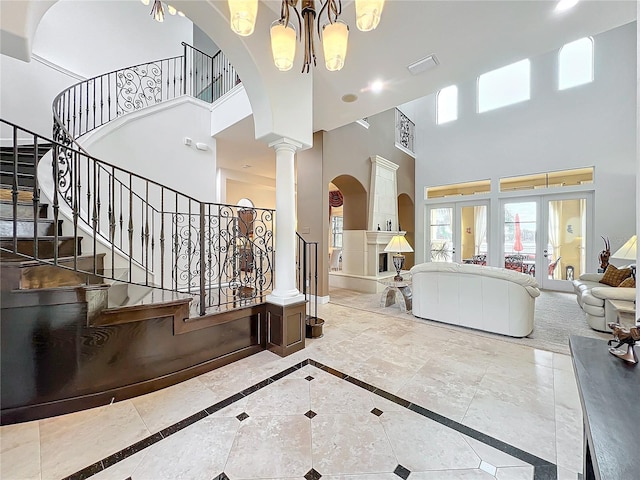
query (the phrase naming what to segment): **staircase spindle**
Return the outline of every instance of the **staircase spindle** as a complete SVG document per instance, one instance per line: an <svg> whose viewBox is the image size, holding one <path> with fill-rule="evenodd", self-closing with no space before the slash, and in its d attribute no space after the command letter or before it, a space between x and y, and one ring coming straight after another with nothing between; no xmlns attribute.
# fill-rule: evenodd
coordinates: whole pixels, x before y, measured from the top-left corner
<svg viewBox="0 0 640 480"><path fill-rule="evenodd" d="M97 110L96 101L96 80L93 80L93 100L92 104L93 116L93 123L92 127L96 129L96 108Z"/></svg>
<svg viewBox="0 0 640 480"><path fill-rule="evenodd" d="M96 241L98 229L97 227L98 223L98 194L98 184L97 186L99 172L98 171L99 166L95 160L93 162L93 185L94 193L93 198L92 221L93 247L94 253L96 249ZM94 263L93 271L94 275L96 272L96 266Z"/></svg>
<svg viewBox="0 0 640 480"><path fill-rule="evenodd" d="M92 209L91 207L92 203L92 198L91 200L92 195L91 184L90 180L91 176L91 169L89 168L89 164L87 164L87 194L86 192L87 200L87 224L91 225L90 218L90 217Z"/></svg>
<svg viewBox="0 0 640 480"><path fill-rule="evenodd" d="M159 237L160 245L160 254L161 288L164 289L164 280L165 276L164 265L164 250L165 236L164 229L165 225L164 198L164 187L161 187L161 195L160 216L160 220L161 224L160 229L160 239Z"/></svg>
<svg viewBox="0 0 640 480"><path fill-rule="evenodd" d="M179 205L178 198L178 194L176 191L175 196L175 209L173 225L174 225L173 237L174 241L173 253L174 259L174 267L172 272L172 276L174 281L174 290L178 290L178 256L179 252L178 235L178 223L179 219L178 206Z"/></svg>
<svg viewBox="0 0 640 480"><path fill-rule="evenodd" d="M205 261L205 204L200 201L200 231L199 235L200 253L200 283L199 287L200 295L200 315L203 316L206 312L206 306L205 302L206 296L206 280L205 276L206 272Z"/></svg>
<svg viewBox="0 0 640 480"><path fill-rule="evenodd" d="M144 260L145 268L145 285L149 285L149 208L148 210L149 202L149 183L147 180L145 183L145 200L143 212L145 216L143 239L144 254L145 256Z"/></svg>
<svg viewBox="0 0 640 480"><path fill-rule="evenodd" d="M60 148L58 144L54 144L54 157L53 161L54 179L53 206L52 204L54 225L58 225L59 215L59 164ZM54 249L53 253L54 257L54 265L57 265L58 261L58 229L54 228Z"/></svg>
<svg viewBox="0 0 640 480"><path fill-rule="evenodd" d="M39 190L38 171L37 169L39 157L39 152L38 135L33 135L34 151L33 159L34 173L34 181L32 203L33 201L33 221L34 225L33 232L33 252L35 260L39 258L38 245L38 233L39 211L39 200L40 194ZM58 228L56 224L55 226L56 230ZM14 214L14 219L15 218L15 211Z"/></svg>
<svg viewBox="0 0 640 480"><path fill-rule="evenodd" d="M18 207L18 186L19 188L18 179L18 153L17 132L17 128L14 127L12 131L13 143L13 167L12 190L12 202L13 224L13 232L12 236L13 246L13 252L18 253L18 242L17 233L18 229L17 225L18 213L17 215Z"/></svg>
<svg viewBox="0 0 640 480"><path fill-rule="evenodd" d="M119 221L120 235L120 247L124 252L123 233L123 185L121 181L119 181L119 191L120 197L119 201L120 209Z"/></svg>
<svg viewBox="0 0 640 480"><path fill-rule="evenodd" d="M116 228L115 211L115 184L116 180L115 173L115 167L112 166L110 184L110 203L109 214L110 216L109 235L111 247L111 272L112 278L115 278L115 232Z"/></svg>
<svg viewBox="0 0 640 480"><path fill-rule="evenodd" d="M73 169L71 177L72 185L71 192L72 190L72 214L74 229L74 270L77 270L77 262L78 252L77 248L78 244L78 220L80 204L79 203L79 196L78 185L79 169L78 152L73 152L72 156L73 160Z"/></svg>
<svg viewBox="0 0 640 480"><path fill-rule="evenodd" d="M191 199L188 199L188 209L187 226L186 224L188 238L187 251L187 266L186 264L187 271L187 275L188 285L189 291L191 291L192 283L192 271L191 267L192 263L192 250L193 252L192 241L191 228L192 214Z"/></svg>
<svg viewBox="0 0 640 480"><path fill-rule="evenodd" d="M213 240L211 224L211 203L208 206L208 213L206 226L207 230L207 247L208 252L207 269L208 284L209 286L207 306L211 306L212 284L213 279L212 276L212 246Z"/></svg>
<svg viewBox="0 0 640 480"><path fill-rule="evenodd" d="M182 94L187 94L186 84L187 70L187 46L184 42L183 44L184 48L183 49L183 59L184 57L183 67L182 88L183 86Z"/></svg>
<svg viewBox="0 0 640 480"><path fill-rule="evenodd" d="M128 231L129 253L129 280L132 281L132 269L133 247L133 236L134 232L133 223L133 199L132 180L132 176L133 175L129 174L129 218Z"/></svg>

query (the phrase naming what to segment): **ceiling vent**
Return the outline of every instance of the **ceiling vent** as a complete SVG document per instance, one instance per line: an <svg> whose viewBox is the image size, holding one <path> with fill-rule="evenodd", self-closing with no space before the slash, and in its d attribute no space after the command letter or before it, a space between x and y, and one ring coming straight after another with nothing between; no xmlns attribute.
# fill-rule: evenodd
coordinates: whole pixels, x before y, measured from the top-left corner
<svg viewBox="0 0 640 480"><path fill-rule="evenodd" d="M425 71L438 65L439 61L435 55L436 54L432 54L412 64L407 67L411 74L417 75Z"/></svg>

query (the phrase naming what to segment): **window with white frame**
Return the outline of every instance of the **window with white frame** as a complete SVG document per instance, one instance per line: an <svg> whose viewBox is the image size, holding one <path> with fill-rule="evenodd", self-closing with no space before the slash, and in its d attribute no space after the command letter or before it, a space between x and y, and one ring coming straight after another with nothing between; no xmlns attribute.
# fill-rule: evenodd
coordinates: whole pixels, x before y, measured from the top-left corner
<svg viewBox="0 0 640 480"><path fill-rule="evenodd" d="M332 246L335 248L343 248L343 216L331 216L332 223Z"/></svg>
<svg viewBox="0 0 640 480"><path fill-rule="evenodd" d="M436 122L438 125L457 120L458 114L458 91L457 86L452 85L440 90L437 95L436 114Z"/></svg>
<svg viewBox="0 0 640 480"><path fill-rule="evenodd" d="M594 47L593 40L589 37L585 37L564 45L560 50L558 56L558 89L562 90L592 82L594 78Z"/></svg>
<svg viewBox="0 0 640 480"><path fill-rule="evenodd" d="M530 62L528 58L520 61L483 74L478 78L478 112L481 113L524 101L530 100Z"/></svg>

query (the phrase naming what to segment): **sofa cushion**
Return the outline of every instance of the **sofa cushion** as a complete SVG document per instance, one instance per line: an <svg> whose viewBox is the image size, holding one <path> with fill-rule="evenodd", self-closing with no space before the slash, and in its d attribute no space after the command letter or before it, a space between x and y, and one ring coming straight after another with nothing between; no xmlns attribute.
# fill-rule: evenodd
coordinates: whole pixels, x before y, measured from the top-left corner
<svg viewBox="0 0 640 480"><path fill-rule="evenodd" d="M604 299L593 296L590 290L583 292L581 296L581 304L584 310L585 305L589 305L593 306L602 307L604 306Z"/></svg>
<svg viewBox="0 0 640 480"><path fill-rule="evenodd" d="M583 304L583 311L586 313L596 317L604 317L605 313L605 311L604 306L596 306L588 304Z"/></svg>
<svg viewBox="0 0 640 480"><path fill-rule="evenodd" d="M631 268L619 269L612 265L608 265L605 271L604 275L600 281L600 283L616 287L625 279L631 276L632 272Z"/></svg>
<svg viewBox="0 0 640 480"><path fill-rule="evenodd" d="M618 285L618 288L634 288L636 287L636 283L634 278L633 277L629 277L624 280Z"/></svg>

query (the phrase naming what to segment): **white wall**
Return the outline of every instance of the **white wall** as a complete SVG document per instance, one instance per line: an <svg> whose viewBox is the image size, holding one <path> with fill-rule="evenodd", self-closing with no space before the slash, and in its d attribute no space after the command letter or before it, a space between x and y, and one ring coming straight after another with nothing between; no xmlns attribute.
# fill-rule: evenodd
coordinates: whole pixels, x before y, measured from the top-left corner
<svg viewBox="0 0 640 480"><path fill-rule="evenodd" d="M179 42L193 43L193 23L185 17L165 15L164 23L158 23L150 16L151 6L145 6L138 0L99 0L95 1L77 0L60 0L44 15L35 36L33 50L35 54L88 78L120 68L159 59L180 55L184 49Z"/></svg>
<svg viewBox="0 0 640 480"><path fill-rule="evenodd" d="M190 43L193 37L193 23L186 18L168 15L161 25L149 16L150 7L145 6L138 0L91 1L69 0L60 0L49 9L42 19L35 36L33 50L35 58L27 63L2 54L0 66L2 87L0 96L1 106L0 114L2 118L50 138L52 131L52 101L59 92L81 80L123 67L182 54L181 40ZM5 139L7 132L3 130L0 136Z"/></svg>
<svg viewBox="0 0 640 480"><path fill-rule="evenodd" d="M122 117L87 135L83 140L83 146L92 156L148 178L160 184L174 189L199 201L216 202L216 142L210 135L210 113L208 104L189 97L182 97L177 99ZM205 151L196 149L197 142L206 144L209 148ZM187 147L184 143L184 137L192 138L192 145Z"/></svg>
<svg viewBox="0 0 640 480"><path fill-rule="evenodd" d="M531 59L531 100L481 114L476 113L476 78L459 85L459 112L457 121L441 125L435 125L435 94L413 102L417 130L416 153L416 262L424 261L425 225L424 187L492 178L492 205L498 205L497 181L500 177L591 166L595 166L595 219L592 257L596 257L601 245L600 235L609 237L613 252L633 234L636 211L635 189L637 120L636 115L636 24L632 23L595 36L595 82L562 91L557 90L557 50ZM587 268L594 266L597 259L588 257ZM494 212L492 223L498 222L500 215Z"/></svg>

